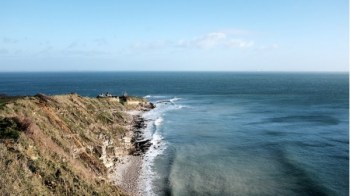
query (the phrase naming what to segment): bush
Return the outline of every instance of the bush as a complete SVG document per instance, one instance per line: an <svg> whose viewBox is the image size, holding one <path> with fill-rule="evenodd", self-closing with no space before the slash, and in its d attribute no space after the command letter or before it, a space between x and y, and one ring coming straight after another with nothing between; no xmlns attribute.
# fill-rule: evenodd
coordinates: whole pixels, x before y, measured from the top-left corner
<svg viewBox="0 0 350 196"><path fill-rule="evenodd" d="M0 139L9 139L18 140L20 133L18 125L13 119L9 118L2 118L4 119L0 119Z"/></svg>

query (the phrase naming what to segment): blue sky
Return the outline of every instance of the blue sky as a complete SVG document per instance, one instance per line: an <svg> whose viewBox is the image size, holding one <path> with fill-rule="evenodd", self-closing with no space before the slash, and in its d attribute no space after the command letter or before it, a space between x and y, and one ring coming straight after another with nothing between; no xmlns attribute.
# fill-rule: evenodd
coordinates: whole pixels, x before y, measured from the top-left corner
<svg viewBox="0 0 350 196"><path fill-rule="evenodd" d="M0 71L146 71L313 71L348 71L349 56L349 6L347 0L259 0L175 1L91 1L67 0L53 1L2 0L0 4Z"/></svg>

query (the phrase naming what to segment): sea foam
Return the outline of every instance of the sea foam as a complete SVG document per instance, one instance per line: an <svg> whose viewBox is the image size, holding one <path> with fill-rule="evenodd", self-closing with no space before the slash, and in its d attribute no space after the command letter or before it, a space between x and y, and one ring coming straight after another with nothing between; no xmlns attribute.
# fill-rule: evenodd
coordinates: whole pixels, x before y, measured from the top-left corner
<svg viewBox="0 0 350 196"><path fill-rule="evenodd" d="M163 121L163 118L162 117L158 117L155 121L155 123L154 121L155 126L160 126Z"/></svg>
<svg viewBox="0 0 350 196"><path fill-rule="evenodd" d="M166 104L166 102L157 103L156 108L146 113L144 113L143 118L148 119L147 126L144 131L145 138L150 139L152 144L151 148L148 150L144 156L141 173L140 176L140 180L139 189L142 195L154 195L153 188L153 183L152 185L153 180L157 178L157 175L153 168L155 158L163 153L167 146L167 145L163 138L161 134L161 126L164 121L163 116L165 112L172 110L179 109L179 107L175 102L180 99L175 97L166 101L174 103L172 104Z"/></svg>

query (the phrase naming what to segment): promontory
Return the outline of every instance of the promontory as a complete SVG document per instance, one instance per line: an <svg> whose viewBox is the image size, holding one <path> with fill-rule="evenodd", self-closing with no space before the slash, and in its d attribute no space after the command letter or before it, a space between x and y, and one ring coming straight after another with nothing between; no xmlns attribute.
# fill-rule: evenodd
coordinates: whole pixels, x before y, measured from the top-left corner
<svg viewBox="0 0 350 196"><path fill-rule="evenodd" d="M152 109L154 106L145 99L136 97L130 97L122 99L114 97L92 98L73 94L49 96L42 94L38 94L34 96L0 96L0 191L2 195L124 195L133 194L117 183L124 180L115 175L116 166L122 164L123 157L138 153L136 148L134 135L135 127L139 127L142 121L135 122L135 114Z"/></svg>

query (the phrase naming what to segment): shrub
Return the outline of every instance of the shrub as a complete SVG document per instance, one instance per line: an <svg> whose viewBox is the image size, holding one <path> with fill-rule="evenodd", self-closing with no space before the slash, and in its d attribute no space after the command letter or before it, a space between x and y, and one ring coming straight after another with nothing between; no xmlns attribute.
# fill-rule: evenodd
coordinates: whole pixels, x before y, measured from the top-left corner
<svg viewBox="0 0 350 196"><path fill-rule="evenodd" d="M14 119L8 118L2 118L4 119L0 119L0 139L9 139L18 140L20 133L19 128L17 124Z"/></svg>

